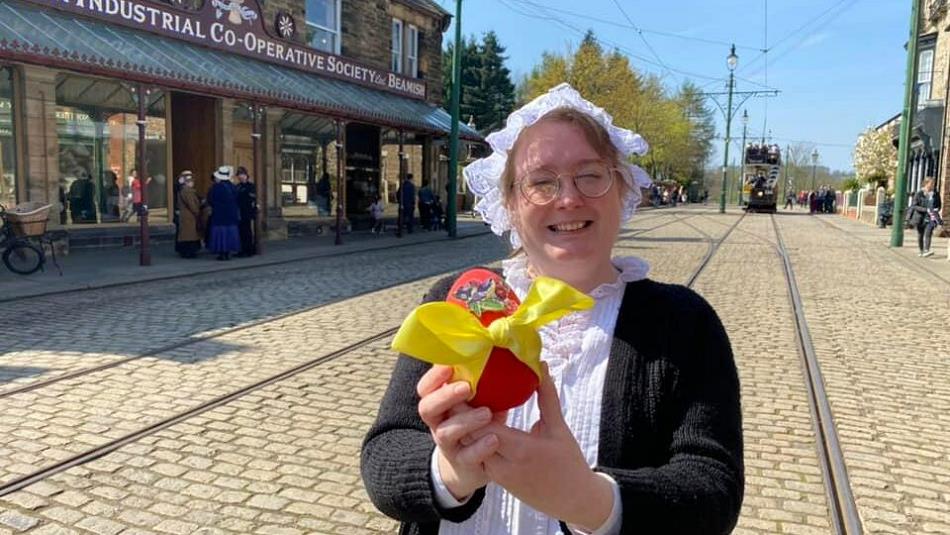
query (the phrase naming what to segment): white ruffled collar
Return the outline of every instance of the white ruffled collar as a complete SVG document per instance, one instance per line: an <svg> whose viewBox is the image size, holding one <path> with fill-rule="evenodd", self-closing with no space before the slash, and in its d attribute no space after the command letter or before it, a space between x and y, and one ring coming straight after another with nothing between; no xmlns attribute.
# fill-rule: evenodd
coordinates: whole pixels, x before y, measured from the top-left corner
<svg viewBox="0 0 950 535"><path fill-rule="evenodd" d="M650 268L649 264L645 260L632 256L611 258L612 264L620 271L615 282L603 283L590 292L590 296L596 300L609 296L623 289L626 283L642 280L646 278ZM504 279L512 288L521 300L526 296L534 277L528 273L527 258L523 253L515 257L504 260L502 264Z"/></svg>

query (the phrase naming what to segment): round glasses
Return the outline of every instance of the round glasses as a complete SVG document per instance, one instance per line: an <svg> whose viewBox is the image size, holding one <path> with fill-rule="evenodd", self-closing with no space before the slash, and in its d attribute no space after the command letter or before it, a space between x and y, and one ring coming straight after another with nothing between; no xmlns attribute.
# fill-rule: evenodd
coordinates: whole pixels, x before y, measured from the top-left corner
<svg viewBox="0 0 950 535"><path fill-rule="evenodd" d="M516 181L522 194L526 200L535 205L544 205L548 204L557 198L560 192L562 174L547 169L538 169L530 172ZM586 198L598 198L604 196L610 189L613 183L615 174L618 170L603 164L595 164L583 166L573 173L567 175L573 179L574 187Z"/></svg>

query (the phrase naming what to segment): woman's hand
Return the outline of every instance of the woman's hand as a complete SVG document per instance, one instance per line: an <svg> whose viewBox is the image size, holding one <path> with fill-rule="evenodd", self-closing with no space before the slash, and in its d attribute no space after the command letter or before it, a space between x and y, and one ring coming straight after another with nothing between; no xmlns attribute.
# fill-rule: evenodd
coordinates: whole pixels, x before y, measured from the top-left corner
<svg viewBox="0 0 950 535"><path fill-rule="evenodd" d="M470 386L464 381L449 383L453 373L451 367L435 365L418 382L417 391L421 399L418 406L419 415L429 428L438 449L439 470L444 484L457 500L464 499L488 483L489 479L482 464L486 458L495 453L499 441L494 434L488 433L473 442L462 443L463 437L476 432L494 422L504 423L507 413L499 413L493 416L489 408L474 409L465 402L470 397Z"/></svg>
<svg viewBox="0 0 950 535"><path fill-rule="evenodd" d="M490 479L533 508L559 520L592 531L600 527L609 517L613 503L613 490L608 481L593 472L562 415L556 387L549 375L545 364L543 377L538 390L538 403L541 418L528 433L510 428L500 423L491 425L478 434L486 433L480 440L493 435L498 435L497 452L484 460L485 470Z"/></svg>

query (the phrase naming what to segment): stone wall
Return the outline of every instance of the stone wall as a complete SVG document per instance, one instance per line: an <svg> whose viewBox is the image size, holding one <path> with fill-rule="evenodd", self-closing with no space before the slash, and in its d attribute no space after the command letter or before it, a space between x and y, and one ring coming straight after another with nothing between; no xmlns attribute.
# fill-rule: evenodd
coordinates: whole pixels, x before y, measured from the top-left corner
<svg viewBox="0 0 950 535"><path fill-rule="evenodd" d="M291 14L294 19L296 26L296 32L295 37L291 40L303 44L308 44L305 14L305 0L259 0L262 6L262 12L264 26L271 35L278 36L275 26L276 16L279 11L285 11Z"/></svg>
<svg viewBox="0 0 950 535"><path fill-rule="evenodd" d="M427 87L427 100L436 104L442 105L441 53L442 43L441 17L424 11L414 10L403 4L389 0L344 0L342 8L341 30L342 38L342 55L388 71L391 67L391 26L393 17L403 21L406 29L411 24L417 27L420 33L419 52L419 77L425 80Z"/></svg>

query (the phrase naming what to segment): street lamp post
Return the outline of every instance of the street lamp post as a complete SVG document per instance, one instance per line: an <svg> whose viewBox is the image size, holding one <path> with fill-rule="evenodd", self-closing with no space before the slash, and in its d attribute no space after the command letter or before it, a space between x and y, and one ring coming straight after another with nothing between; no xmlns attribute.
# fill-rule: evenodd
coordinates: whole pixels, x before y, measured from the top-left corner
<svg viewBox="0 0 950 535"><path fill-rule="evenodd" d="M726 112L726 129L724 155L722 174L722 186L720 196L720 213L725 213L727 185L728 163L728 157L731 132L732 104L734 85L734 72L738 62L738 57L735 52L735 45L732 45L730 53L727 59L727 64L729 71L728 94L728 102Z"/></svg>
<svg viewBox="0 0 950 535"><path fill-rule="evenodd" d="M457 0L456 5L455 28L455 39L453 55L451 97L450 101L451 123L451 131L450 136L448 181L449 187L446 212L447 233L450 238L455 238L457 234L457 184L458 162L459 128L461 64L461 24L462 0Z"/></svg>
<svg viewBox="0 0 950 535"><path fill-rule="evenodd" d="M813 171L812 192L817 191L816 184L816 168L819 157L818 149L814 149L811 155L813 166Z"/></svg>
<svg viewBox="0 0 950 535"><path fill-rule="evenodd" d="M738 203L741 209L743 202L743 191L745 183L745 162L747 149L746 145L747 129L749 118L747 111L744 109L742 119L743 127L742 158L742 163L740 172L738 200Z"/></svg>

